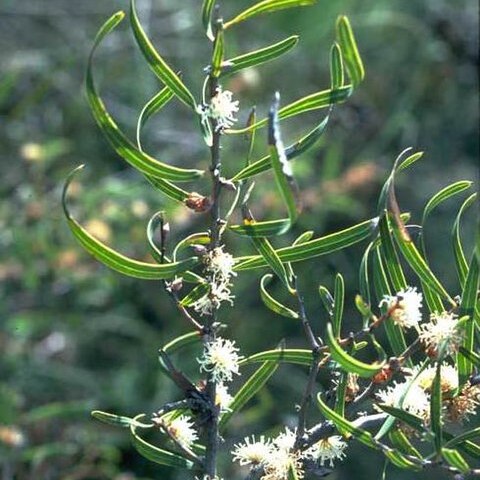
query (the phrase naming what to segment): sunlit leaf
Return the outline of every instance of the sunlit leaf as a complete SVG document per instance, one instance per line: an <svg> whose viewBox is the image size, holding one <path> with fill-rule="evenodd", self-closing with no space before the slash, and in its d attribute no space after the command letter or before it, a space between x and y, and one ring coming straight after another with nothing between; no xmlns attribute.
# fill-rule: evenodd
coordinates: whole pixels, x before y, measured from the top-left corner
<svg viewBox="0 0 480 480"><path fill-rule="evenodd" d="M334 337L340 336L342 318L343 318L344 299L345 293L345 287L343 278L341 274L337 273L335 278L334 295L333 317L332 322L332 329Z"/></svg>
<svg viewBox="0 0 480 480"><path fill-rule="evenodd" d="M312 147L313 147L323 134L328 123L329 117L329 113L315 128L296 142L285 149L285 154L288 160L291 160L297 157ZM270 155L268 155L252 163L247 166L235 175L232 179L232 181L240 181L269 170L271 168Z"/></svg>
<svg viewBox="0 0 480 480"><path fill-rule="evenodd" d="M423 422L421 418L404 410L400 408L382 404L377 404L378 407L386 413L406 424L415 430L421 433L425 433L425 428Z"/></svg>
<svg viewBox="0 0 480 480"><path fill-rule="evenodd" d="M224 56L225 49L224 34L223 27L222 29L220 25L216 32L214 46L212 56L211 75L214 77L219 77L222 71L222 67Z"/></svg>
<svg viewBox="0 0 480 480"><path fill-rule="evenodd" d="M298 35L293 35L279 42L257 50L229 59L224 62L223 68L220 76L223 77L233 74L243 69L257 66L277 58L292 49L298 42Z"/></svg>
<svg viewBox="0 0 480 480"><path fill-rule="evenodd" d="M340 16L337 21L336 28L337 36L337 40L340 45L346 67L353 86L357 85L364 79L365 73L363 63L359 53L355 37L349 21L346 16Z"/></svg>
<svg viewBox="0 0 480 480"><path fill-rule="evenodd" d="M215 0L204 0L202 7L202 22L208 38L213 42L214 38L212 26L212 12L215 4Z"/></svg>
<svg viewBox="0 0 480 480"><path fill-rule="evenodd" d="M338 43L335 42L332 46L330 53L330 65L331 87L333 89L341 88L344 84L344 74L342 56L341 48Z"/></svg>
<svg viewBox="0 0 480 480"><path fill-rule="evenodd" d="M389 450L384 450L384 455L395 465L400 468L405 469L418 471L422 469L421 464L414 462L408 458L400 452L396 450L392 450L388 449Z"/></svg>
<svg viewBox="0 0 480 480"><path fill-rule="evenodd" d="M126 428L133 426L141 428L149 428L153 427L153 423L146 424L137 420L133 418L113 414L101 411L96 410L91 412L92 417L104 423L114 426L118 426Z"/></svg>
<svg viewBox="0 0 480 480"><path fill-rule="evenodd" d="M298 319L299 317L298 313L290 309L282 304L271 296L266 289L266 283L271 280L273 276L271 274L267 274L262 277L260 284L260 290L261 298L264 304L271 310L278 314L288 318Z"/></svg>
<svg viewBox="0 0 480 480"><path fill-rule="evenodd" d="M137 434L135 425L131 425L130 428L132 443L135 448L142 456L155 463L170 466L176 468L181 468L190 469L194 466L193 462L179 455L152 445L143 439ZM134 420L136 421L144 416L143 414L138 416Z"/></svg>
<svg viewBox="0 0 480 480"><path fill-rule="evenodd" d="M418 451L412 444L408 438L405 434L401 429L394 429L389 432L389 437L393 445L403 453L412 456L419 458L422 458L421 454Z"/></svg>
<svg viewBox="0 0 480 480"><path fill-rule="evenodd" d="M147 175L161 178L165 180L176 181L182 182L196 179L204 173L202 171L193 169L184 169L165 164L144 153L140 150L124 135L106 109L104 104L97 92L95 87L92 70L93 55L97 47L106 35L114 29L124 17L124 12L117 12L103 25L97 34L89 59L87 67L86 82L87 97L95 119L98 125L117 153L125 160L135 168Z"/></svg>
<svg viewBox="0 0 480 480"><path fill-rule="evenodd" d="M458 470L463 473L469 473L470 469L469 465L463 457L457 450L453 449L445 448L441 449L442 456L448 463L450 465Z"/></svg>
<svg viewBox="0 0 480 480"><path fill-rule="evenodd" d="M377 443L369 432L352 424L352 423L328 407L323 401L320 392L317 396L317 402L320 410L327 420L332 421L341 431L345 431L354 436L357 440L371 448L378 449Z"/></svg>
<svg viewBox="0 0 480 480"><path fill-rule="evenodd" d="M269 361L274 361L297 364L309 366L310 368L313 358L312 351L303 349L275 349L257 353L247 357L239 362L240 367L241 366L253 363Z"/></svg>
<svg viewBox="0 0 480 480"><path fill-rule="evenodd" d="M147 36L139 21L135 5L135 0L130 0L130 18L133 32L138 45L149 65L152 70L158 77L181 101L196 111L197 104L192 94L184 84L177 74L173 71L158 53Z"/></svg>
<svg viewBox="0 0 480 480"><path fill-rule="evenodd" d="M339 363L345 370L351 373L355 373L362 377L369 378L371 377L380 371L383 365L378 363L368 364L353 357L342 349L342 348L337 341L333 333L332 323L327 323L327 343L330 348L330 352L332 359Z"/></svg>
<svg viewBox="0 0 480 480"><path fill-rule="evenodd" d="M225 23L225 28L229 28L231 26L246 20L257 15L294 7L309 6L315 4L317 0L264 0L245 10L229 21Z"/></svg>
<svg viewBox="0 0 480 480"><path fill-rule="evenodd" d="M441 363L439 362L436 366L436 373L432 385L430 408L430 418L432 431L434 435L434 442L437 453L441 454L443 442L442 431L442 399L441 376Z"/></svg>
<svg viewBox="0 0 480 480"><path fill-rule="evenodd" d="M274 374L278 367L278 362L274 361L265 362L252 374L235 395L226 412L222 414L219 423L219 428L222 430L233 415L246 405L248 401L261 390L272 375Z"/></svg>
<svg viewBox="0 0 480 480"><path fill-rule="evenodd" d="M375 227L371 220L369 220L344 230L297 245L281 248L276 251L279 257L282 262L295 262L309 259L345 248L366 239L371 235L372 227ZM256 256L240 257L236 259L236 263L234 267L234 271L241 271L264 267L268 264L261 256Z"/></svg>

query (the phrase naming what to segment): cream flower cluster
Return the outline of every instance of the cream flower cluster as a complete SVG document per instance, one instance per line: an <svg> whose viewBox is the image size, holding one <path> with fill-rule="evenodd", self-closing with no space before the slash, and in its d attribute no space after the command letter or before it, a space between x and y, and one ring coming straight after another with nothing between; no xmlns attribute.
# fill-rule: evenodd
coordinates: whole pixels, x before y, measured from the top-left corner
<svg viewBox="0 0 480 480"><path fill-rule="evenodd" d="M209 292L193 304L193 308L201 315L210 315L219 308L222 302L226 302L233 304L234 297L231 292L231 285L232 277L238 275L233 271L234 261L233 256L223 250L224 246L220 246L213 249L204 255L203 259L209 283Z"/></svg>
<svg viewBox="0 0 480 480"><path fill-rule="evenodd" d="M200 370L211 373L212 379L217 383L222 383L232 381L234 374L239 376L239 362L243 357L238 355L239 348L235 347L235 342L230 340L219 337L205 345L203 355L197 360L200 365Z"/></svg>
<svg viewBox="0 0 480 480"><path fill-rule="evenodd" d="M445 355L451 355L457 352L463 340L463 332L458 321L457 315L446 312L439 314L435 313L431 315L430 322L421 325L420 328L419 338L431 355L436 356L441 349Z"/></svg>
<svg viewBox="0 0 480 480"><path fill-rule="evenodd" d="M243 443L236 444L232 452L234 461L243 466L262 467L264 472L260 480L287 480L289 476L289 471L294 470L298 478L303 478L304 474L302 461L306 459L317 461L322 466L328 461L330 466L333 466L333 460L342 459L345 455L344 451L347 445L339 436L335 435L321 440L304 452L293 450L296 438L296 432L287 428L274 439L266 439L262 435L258 441L254 436L245 438Z"/></svg>
<svg viewBox="0 0 480 480"><path fill-rule="evenodd" d="M181 415L170 420L165 418L159 417L154 415L152 421L171 436L178 444L185 448L190 448L195 441L198 440L198 436L191 418L185 415Z"/></svg>
<svg viewBox="0 0 480 480"><path fill-rule="evenodd" d="M216 94L212 98L209 105L208 104L205 110L205 114L210 118L216 122L216 127L217 131L223 131L223 130L231 127L237 120L234 115L239 111L239 101L232 101L233 93L227 90L223 91L221 87L218 87Z"/></svg>
<svg viewBox="0 0 480 480"><path fill-rule="evenodd" d="M408 287L407 289L403 289L393 296L385 295L379 306L386 305L388 309L394 308L390 315L393 322L403 328L408 328L417 327L422 318L421 311L423 298L422 293L417 292L416 287Z"/></svg>

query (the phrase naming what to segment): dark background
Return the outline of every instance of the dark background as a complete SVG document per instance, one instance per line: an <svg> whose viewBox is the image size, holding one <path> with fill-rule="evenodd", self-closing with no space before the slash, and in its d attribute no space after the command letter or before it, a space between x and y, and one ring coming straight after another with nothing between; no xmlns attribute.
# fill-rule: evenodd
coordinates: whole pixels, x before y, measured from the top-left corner
<svg viewBox="0 0 480 480"><path fill-rule="evenodd" d="M129 415L157 410L163 403L179 398L179 391L159 372L156 349L187 329L157 282L145 282L120 276L95 263L75 242L63 218L60 202L61 187L68 172L82 162L89 166L72 186L71 202L84 225L114 248L137 258L148 258L144 230L149 217L160 208L169 212L173 242L205 227L207 220L165 200L115 154L95 126L84 95L83 80L87 56L97 29L114 11L129 8L126 0L0 0L0 259L0 460L2 480L153 479L183 479L191 477L149 464L131 449L127 432L96 423L89 416L89 410L98 409ZM424 0L413 2L394 0L320 1L315 7L286 11L253 19L227 32L228 57L275 42L293 33L301 33L300 44L284 58L232 79L227 85L241 102L240 124L253 104L264 114L275 90L281 90L283 104L329 86L328 55L338 14L347 14L354 28L367 71L365 81L348 102L338 107L319 147L295 161L294 167L305 202L304 214L292 234L275 242L275 246L284 245L309 228L318 236L375 216L377 195L397 154L407 146L425 151L425 158L398 178L398 195L402 209L413 213L413 223L420 223L422 208L435 191L458 179L478 180L478 4L468 0ZM137 0L140 17L156 46L198 97L210 51L199 21L201 1ZM137 117L143 105L160 87L141 56L125 21L102 45L96 55L95 74L108 108L133 139ZM290 346L306 345L299 325L274 315L263 307L258 295L259 270L238 276L235 310L225 310L222 318L246 355L273 346L284 337ZM274 425L291 423L307 374L297 367L283 366L262 393L232 423L224 450L247 434L268 432ZM174 101L148 124L143 135L145 149L165 162L206 168L209 154L187 109ZM352 308L363 245L297 265L310 316L318 333L322 335L326 318L317 293L319 283L332 289L335 272L343 273L347 286L346 325L358 329L359 321ZM458 294L450 243L450 229L461 200L456 198L442 205L432 216L425 233L432 266L452 294ZM328 478L339 480L381 478L383 459L352 441L347 460ZM254 205L258 218L284 210L268 174L258 179ZM224 169L231 174L244 162L245 142L242 138L225 139ZM317 112L284 122L282 131L288 144L322 116ZM222 10L227 19L253 2L224 0ZM474 212L468 214L463 225L466 246L472 246ZM251 251L250 245L229 234L225 240L230 250ZM199 352L194 349L176 360L188 371ZM388 467L388 479L410 479L412 474ZM225 456L224 479L242 478L228 467ZM444 478L440 471L415 478ZM272 291L280 298L283 290L276 284Z"/></svg>

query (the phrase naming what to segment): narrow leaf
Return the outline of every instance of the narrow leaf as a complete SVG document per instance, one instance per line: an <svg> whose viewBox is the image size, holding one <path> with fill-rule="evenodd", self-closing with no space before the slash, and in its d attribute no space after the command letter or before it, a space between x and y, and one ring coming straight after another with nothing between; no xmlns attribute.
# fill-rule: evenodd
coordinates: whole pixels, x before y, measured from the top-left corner
<svg viewBox="0 0 480 480"><path fill-rule="evenodd" d="M312 147L313 147L323 134L328 123L329 115L327 115L317 126L299 140L285 149L285 153L288 160L292 160L305 152ZM271 168L270 155L268 155L256 161L247 166L238 173L232 178L232 181L238 181L243 180L267 171Z"/></svg>
<svg viewBox="0 0 480 480"><path fill-rule="evenodd" d="M338 43L335 42L332 46L330 53L330 65L331 87L333 89L341 88L344 84L344 74L342 56L341 48Z"/></svg>
<svg viewBox="0 0 480 480"><path fill-rule="evenodd" d="M212 12L215 4L215 0L204 0L202 7L202 22L208 38L213 42L214 38L212 26Z"/></svg>
<svg viewBox="0 0 480 480"><path fill-rule="evenodd" d="M145 441L137 434L135 426L131 424L130 429L132 439L132 443L136 450L144 457L153 462L164 465L170 466L176 468L181 468L190 469L194 466L192 462L179 455L155 446ZM142 417L145 415L138 415L134 420Z"/></svg>
<svg viewBox="0 0 480 480"><path fill-rule="evenodd" d="M101 411L96 410L91 412L92 417L102 422L110 425L124 427L124 428L132 426L143 428L149 428L153 427L153 424L146 424L129 417L121 416Z"/></svg>
<svg viewBox="0 0 480 480"><path fill-rule="evenodd" d="M317 0L264 0L245 10L229 21L225 23L225 29L250 18L257 15L294 7L309 6L315 4Z"/></svg>
<svg viewBox="0 0 480 480"><path fill-rule="evenodd" d="M415 430L421 433L425 433L425 428L423 422L421 418L404 410L400 408L382 404L376 404L379 408L393 417L411 427Z"/></svg>
<svg viewBox="0 0 480 480"><path fill-rule="evenodd" d="M168 165L157 160L144 153L135 147L133 143L124 135L106 109L104 104L97 92L95 87L92 70L93 55L96 49L105 36L116 27L124 17L124 12L118 12L111 17L101 28L97 34L87 65L86 82L87 97L95 119L98 125L117 153L125 160L135 168L145 174L173 181L187 181L195 179L204 174L201 170L188 169L184 169Z"/></svg>
<svg viewBox="0 0 480 480"><path fill-rule="evenodd" d="M469 473L470 469L468 464L463 457L457 450L453 449L446 448L442 448L441 452L443 457L450 465L458 470L463 473Z"/></svg>
<svg viewBox="0 0 480 480"><path fill-rule="evenodd" d="M224 32L222 26L220 24L215 35L215 40L214 47L212 55L212 72L211 72L214 77L219 77L222 71L222 67L224 56L225 49L224 36Z"/></svg>
<svg viewBox="0 0 480 480"><path fill-rule="evenodd" d="M263 388L266 383L278 368L278 362L267 361L262 364L247 380L236 394L229 406L229 410L222 415L219 422L219 426L220 430L223 430L228 422L234 414L244 407L247 402Z"/></svg>
<svg viewBox="0 0 480 480"><path fill-rule="evenodd" d="M372 364L368 364L353 357L343 350L337 341L333 333L332 323L327 323L327 343L330 348L330 352L332 359L339 363L345 370L351 373L355 373L362 377L369 378L371 377L380 371L383 365L378 363Z"/></svg>
<svg viewBox="0 0 480 480"><path fill-rule="evenodd" d="M430 412L431 426L434 436L435 447L438 454L441 454L443 441L442 434L442 400L441 377L441 363L439 362L436 367L436 373L433 382L432 387L430 407Z"/></svg>
<svg viewBox="0 0 480 480"><path fill-rule="evenodd" d="M345 287L343 278L341 274L338 272L335 278L334 295L334 300L332 328L333 336L339 338L341 329L341 324L343 316L344 303Z"/></svg>
<svg viewBox="0 0 480 480"><path fill-rule="evenodd" d="M135 4L135 0L130 0L130 19L133 32L138 45L149 65L152 70L158 77L181 101L196 111L197 104L192 94L180 79L157 52L140 24L136 10Z"/></svg>
<svg viewBox="0 0 480 480"><path fill-rule="evenodd" d="M110 268L128 276L138 278L154 280L171 278L177 274L185 271L199 263L197 259L193 257L184 261L172 263L167 263L160 265L147 263L131 259L117 252L104 244L88 233L71 215L68 210L66 203L66 197L69 185L73 178L74 174L84 166L82 165L74 170L67 179L63 190L62 201L64 212L71 230L74 235L83 247L93 256L98 260Z"/></svg>
<svg viewBox="0 0 480 480"><path fill-rule="evenodd" d="M267 274L262 277L260 284L260 290L261 298L265 306L276 313L285 317L289 318L298 319L299 317L298 313L290 309L279 302L275 299L267 292L265 284L273 278L272 274Z"/></svg>
<svg viewBox="0 0 480 480"><path fill-rule="evenodd" d="M233 74L243 69L257 66L277 58L286 53L296 46L299 38L298 35L293 35L279 42L257 50L235 57L224 62L223 68L220 76L225 77Z"/></svg>
<svg viewBox="0 0 480 480"><path fill-rule="evenodd" d="M253 363L270 361L274 361L297 364L311 366L313 358L311 350L299 349L275 349L257 353L246 358L240 361L239 364L241 366Z"/></svg>
<svg viewBox="0 0 480 480"><path fill-rule="evenodd" d="M389 450L384 450L384 455L396 466L403 469L413 470L418 471L422 469L421 464L416 463L406 457L400 452L392 449L387 449Z"/></svg>
<svg viewBox="0 0 480 480"><path fill-rule="evenodd" d="M340 431L345 431L354 436L357 440L371 448L378 449L377 445L371 434L367 431L354 425L346 419L338 414L327 406L323 401L320 392L317 396L317 402L320 410L327 420L331 420Z"/></svg>
<svg viewBox="0 0 480 480"><path fill-rule="evenodd" d="M354 87L360 83L364 79L365 73L363 63L359 53L355 37L349 21L346 16L340 16L337 21L336 30L337 28L337 40L341 48L348 73Z"/></svg>
<svg viewBox="0 0 480 480"><path fill-rule="evenodd" d="M281 248L275 251L282 262L295 262L309 259L336 251L347 247L366 239L371 235L372 227L374 227L372 220L368 220L347 229L297 245ZM264 267L268 264L262 257L258 256L241 257L237 258L234 268L235 271L249 270L251 269Z"/></svg>

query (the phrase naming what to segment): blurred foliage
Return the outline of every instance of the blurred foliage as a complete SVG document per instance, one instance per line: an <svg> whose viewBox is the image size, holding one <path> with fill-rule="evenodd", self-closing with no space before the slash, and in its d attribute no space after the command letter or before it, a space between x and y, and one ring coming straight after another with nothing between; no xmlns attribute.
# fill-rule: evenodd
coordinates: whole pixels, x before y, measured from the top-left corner
<svg viewBox="0 0 480 480"><path fill-rule="evenodd" d="M94 125L83 91L84 69L95 31L112 12L128 6L126 0L85 0L75 3L64 0L3 0L0 4L0 136L1 150L0 260L0 468L4 479L124 479L170 478L171 471L153 468L132 452L122 433L91 420L88 413L93 407L128 414L138 411L152 412L163 402L176 396L175 387L161 374L155 354L159 346L187 329L157 283L128 279L102 268L76 245L61 214L60 189L67 172L80 163L88 163L87 171L71 189L84 224L101 239L134 257L146 258L145 229L147 218L160 207L168 212L174 238L184 235L205 220L164 200L138 175L116 157ZM429 196L451 181L476 178L478 166L478 101L477 94L478 4L465 0L423 0L415 3L396 0L338 0L295 12L280 12L262 21L248 21L240 35L230 34L234 47L229 57L302 31L302 42L285 59L232 78L227 87L240 97L244 123L250 106L255 105L264 113L274 91L281 89L283 103L328 84L328 51L337 14L347 13L355 28L368 75L365 82L348 103L337 108L320 147L295 161L295 171L303 192L304 213L292 236L312 227L318 233L331 231L373 216L378 190L397 152L407 146L426 151L426 159L400 179L398 193L403 207L418 215ZM138 0L140 14L155 42L197 91L201 90L201 71L210 56L198 21L199 1ZM101 48L98 75L107 104L132 137L140 108L160 87L136 51L130 33L123 27ZM247 281L241 275L234 292L243 301L225 315L244 353L274 346L282 337L303 344L296 327L265 310L257 294L260 271ZM209 155L185 111L173 102L145 129L144 148L169 162L205 167ZM288 383L292 366L282 366L282 371L234 426L240 439L248 429L245 421L263 426L289 421L284 414L300 399L302 386ZM346 299L356 294L360 249L353 248L300 267L300 275L310 293L306 300L309 311L320 312L316 284L333 285L333 274L340 270L346 279ZM426 240L434 266L445 286L450 287L453 268L447 237L458 203L450 200L433 214ZM381 477L380 459L352 454L334 474L337 479ZM285 142L306 129L309 115L284 124ZM237 152L246 149L243 138L234 138L226 154L226 166L241 160ZM262 195L264 212L283 208L273 191ZM223 1L226 17L251 1ZM257 184L264 193L272 183L267 173ZM397 470L389 479L408 479L409 475ZM473 221L465 221L466 233L473 233ZM352 299L347 303L346 318L353 307ZM326 319L312 315L319 326Z"/></svg>

